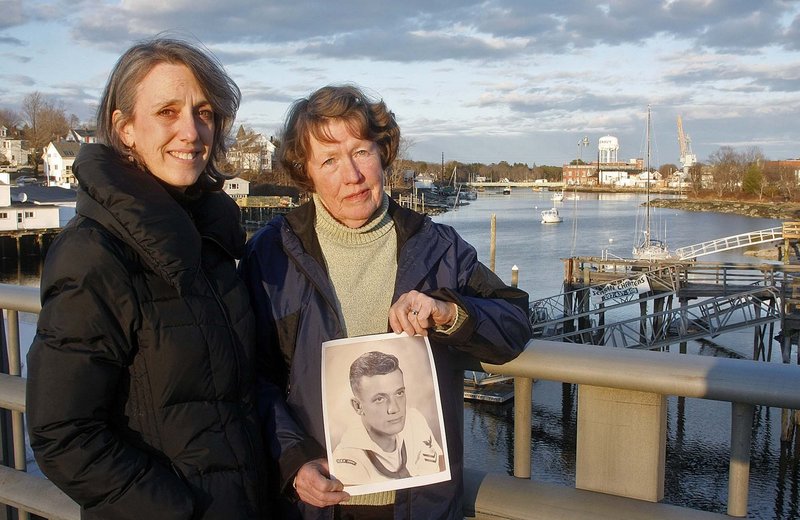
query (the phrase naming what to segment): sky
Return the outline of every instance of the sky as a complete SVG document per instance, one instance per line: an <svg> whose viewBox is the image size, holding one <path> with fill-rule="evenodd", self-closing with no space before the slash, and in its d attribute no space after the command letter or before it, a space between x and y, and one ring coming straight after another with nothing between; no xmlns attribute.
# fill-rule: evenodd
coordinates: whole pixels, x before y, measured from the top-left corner
<svg viewBox="0 0 800 520"><path fill-rule="evenodd" d="M773 160L800 157L800 1L776 0L485 0L324 1L248 0L0 0L0 107L21 111L21 99L35 90L84 121L92 121L102 89L117 58L134 42L160 34L200 41L218 57L243 93L236 124L267 135L278 135L290 103L327 84L355 83L386 103L395 114L408 144L408 156L413 160L561 165L577 158L596 159L598 138L609 135L619 138L621 161L644 156L647 106L652 110L651 163L679 163L677 116L681 117L694 154L702 162L724 145L743 151L756 147Z"/></svg>

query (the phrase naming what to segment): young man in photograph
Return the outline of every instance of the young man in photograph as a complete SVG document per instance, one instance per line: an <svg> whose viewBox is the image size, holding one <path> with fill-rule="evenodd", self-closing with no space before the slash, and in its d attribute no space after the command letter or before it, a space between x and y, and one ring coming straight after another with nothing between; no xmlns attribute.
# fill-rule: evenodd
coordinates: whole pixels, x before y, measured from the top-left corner
<svg viewBox="0 0 800 520"><path fill-rule="evenodd" d="M404 377L396 356L373 350L362 355L350 365L350 383L353 394L351 405L362 421L353 424L347 429L333 452L332 473L346 485L358 485L436 473L444 470L443 453L423 415L414 408L407 408Z"/></svg>

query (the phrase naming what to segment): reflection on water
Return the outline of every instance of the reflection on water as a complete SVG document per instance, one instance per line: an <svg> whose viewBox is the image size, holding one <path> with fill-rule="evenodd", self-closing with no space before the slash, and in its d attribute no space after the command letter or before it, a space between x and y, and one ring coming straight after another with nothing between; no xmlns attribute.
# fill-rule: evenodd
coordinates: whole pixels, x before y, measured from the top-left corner
<svg viewBox="0 0 800 520"><path fill-rule="evenodd" d="M626 255L633 237L627 230L634 230L637 197L602 194L593 200L587 197L562 210L567 220L562 225L546 227L539 224L537 206L552 205L543 195L514 192L511 197L480 198L471 205L435 218L456 228L462 236L475 246L482 261L488 264L490 214L498 215L497 273L508 281L511 265L520 267L520 286L531 294L533 299L557 294L562 273L561 258L576 254L593 255L611 243L619 255ZM731 404L721 402L670 397L668 403L665 481L665 503L720 513L726 512L730 439ZM800 439L791 445L780 446L780 409L756 406L753 425L748 519L800 520ZM533 388L532 423L532 479L570 486L575 484L576 421L577 392L575 387L558 382L536 381ZM513 403L502 405L467 402L465 406L465 464L469 467L513 474ZM669 216L670 245L678 246L780 225L780 221L723 215L674 211ZM749 358L752 354L752 333L739 332L724 335L709 341L689 343L689 354ZM41 272L41 260L25 256L21 262L0 260L0 282L36 286ZM748 262L752 260L728 251L707 260L714 261Z"/></svg>
<svg viewBox="0 0 800 520"><path fill-rule="evenodd" d="M664 502L705 511L725 513L727 508L731 405L721 402L670 397L667 404L667 435ZM800 518L798 495L800 484L800 464L797 445L780 446L780 410L767 407L756 407L753 425L748 518L761 519L796 520ZM545 381L536 381L533 391L532 426L532 479L569 486L575 486L576 421L577 393L575 386ZM466 402L465 407L465 466L513 474L513 404L498 405L486 403Z"/></svg>
<svg viewBox="0 0 800 520"><path fill-rule="evenodd" d="M610 194L588 195L573 203L563 203L559 211L566 218L563 224L546 226L539 224L538 211L552 205L547 195L515 190L510 197L481 196L466 206L433 219L452 226L477 249L480 260L488 264L490 219L493 213L497 218L497 273L508 282L512 264L519 267L520 287L528 291L534 300L559 294L564 265L559 260L574 255L598 256L603 249L622 257L630 255L640 197L632 194ZM726 512L730 443L731 404L722 402L669 397L664 502L722 514ZM748 518L787 520L800 520L800 445L780 446L780 410L756 406L753 427ZM532 479L570 486L575 484L576 421L577 391L572 385L537 380L533 388L532 423ZM513 404L499 405L469 402L465 404L465 464L471 467L513 474ZM671 210L660 212L665 222L658 227L667 230L671 248L780 225L780 221L738 216ZM751 358L752 354L752 331L725 334L711 341L689 342L689 355ZM761 262L733 250L708 257L703 260L725 262Z"/></svg>
<svg viewBox="0 0 800 520"><path fill-rule="evenodd" d="M22 256L19 261L15 258L0 258L0 283L11 284L26 286L38 286L42 268L43 260L38 256L29 256Z"/></svg>

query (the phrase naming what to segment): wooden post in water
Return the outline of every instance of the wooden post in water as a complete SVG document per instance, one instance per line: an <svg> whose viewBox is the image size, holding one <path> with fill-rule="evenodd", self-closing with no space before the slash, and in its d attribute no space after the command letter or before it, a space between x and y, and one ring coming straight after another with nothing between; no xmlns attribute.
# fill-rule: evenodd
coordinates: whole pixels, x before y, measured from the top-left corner
<svg viewBox="0 0 800 520"><path fill-rule="evenodd" d="M665 297L657 297L653 302L653 312L651 338L653 340L655 340L663 324L663 314L659 315L658 314L664 311Z"/></svg>
<svg viewBox="0 0 800 520"><path fill-rule="evenodd" d="M688 319L687 314L688 302L688 298L679 298L679 305L681 309L681 320L682 324L681 327L681 331L687 325ZM686 354L688 345L687 341L681 341L679 347L679 352L682 354Z"/></svg>
<svg viewBox="0 0 800 520"><path fill-rule="evenodd" d="M490 236L490 264L489 266L492 272L495 272L496 245L496 214L492 213L491 215Z"/></svg>

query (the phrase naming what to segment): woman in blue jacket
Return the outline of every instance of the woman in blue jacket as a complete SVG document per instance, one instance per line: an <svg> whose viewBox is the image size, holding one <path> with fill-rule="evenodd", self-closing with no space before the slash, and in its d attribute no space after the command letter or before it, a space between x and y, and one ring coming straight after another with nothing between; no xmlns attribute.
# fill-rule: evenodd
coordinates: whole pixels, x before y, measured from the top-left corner
<svg viewBox="0 0 800 520"><path fill-rule="evenodd" d="M400 207L384 193L384 171L396 158L401 130L383 101L372 101L354 86L327 86L293 104L284 129L279 159L298 186L312 193L312 201L272 221L251 240L239 270L249 286L257 320L258 369L261 381L259 400L273 456L279 466L282 491L298 499L295 504L305 518L431 518L462 519L463 469L463 365L456 360L463 353L482 361L502 364L517 356L531 336L527 318L528 294L506 285L477 259L476 251L450 227L433 223L428 217ZM321 385L321 343L332 339L387 332L429 335L436 366L453 479L440 484L353 497L342 491L342 484L328 474L323 423Z"/></svg>

